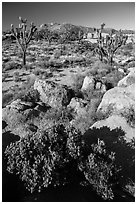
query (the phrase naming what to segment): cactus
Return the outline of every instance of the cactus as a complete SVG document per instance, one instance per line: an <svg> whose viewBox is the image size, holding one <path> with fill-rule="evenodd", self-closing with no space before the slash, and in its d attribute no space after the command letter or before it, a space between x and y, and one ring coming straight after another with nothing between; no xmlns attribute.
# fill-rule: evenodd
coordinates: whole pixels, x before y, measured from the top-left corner
<svg viewBox="0 0 137 204"><path fill-rule="evenodd" d="M114 35L114 30L112 29L110 34L108 36L107 35L105 40L103 36L102 35L102 31L105 25L104 22L102 25L101 23L101 28L99 29L97 29L98 38L97 41L97 46L94 51L99 55L99 57L100 61L104 61L104 58L107 62L108 63L112 65L113 63L113 58L115 54L119 47L120 47L125 44L128 37L123 35L121 30L120 29L119 33Z"/></svg>
<svg viewBox="0 0 137 204"><path fill-rule="evenodd" d="M26 52L28 45L29 44L31 39L33 35L37 29L33 22L32 22L30 26L30 30L28 33L27 28L27 19L22 19L20 16L19 19L22 22L19 25L19 27L15 29L14 28L13 24L11 24L11 30L18 43L21 48L23 55L23 65L26 65Z"/></svg>

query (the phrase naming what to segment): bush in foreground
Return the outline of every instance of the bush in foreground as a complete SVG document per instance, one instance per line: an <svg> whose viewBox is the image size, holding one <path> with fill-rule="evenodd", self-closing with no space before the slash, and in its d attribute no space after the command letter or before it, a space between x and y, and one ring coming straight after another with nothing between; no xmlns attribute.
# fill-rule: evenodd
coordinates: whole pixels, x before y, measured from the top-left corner
<svg viewBox="0 0 137 204"><path fill-rule="evenodd" d="M29 135L29 136L25 138L21 138L20 140L15 143L11 143L7 148L5 152L8 159L8 165L7 169L10 173L14 172L19 175L22 181L24 181L27 189L32 192L35 191L41 191L42 188L47 187L52 184L54 186L61 184L65 184L66 180L68 182L66 179L68 172L63 171L64 167L73 160L74 155L77 155L77 151L78 147L72 139L74 134L78 135L73 128L69 129L64 127L63 124L55 124L43 132L40 131L33 135ZM60 170L63 173L59 174Z"/></svg>
<svg viewBox="0 0 137 204"><path fill-rule="evenodd" d="M84 162L79 165L80 170L84 172L85 177L93 187L99 195L101 195L104 200L108 199L110 200L114 198L114 195L112 189L112 183L110 182L111 180L114 176L116 169L114 164L115 158L114 154L112 151L111 154L107 154L104 142L98 139L98 143L96 144L92 144L91 147L91 152L88 156L88 157Z"/></svg>
<svg viewBox="0 0 137 204"><path fill-rule="evenodd" d="M47 129L38 131L34 134L27 137L22 138L15 143L11 143L6 149L5 153L8 159L8 165L7 170L11 173L15 173L19 175L21 180L24 182L27 189L32 192L36 191L40 192L44 188L50 186L55 186L68 184L74 182L74 176L78 177L77 183L81 183L84 177L88 181L88 185L91 185L96 191L98 195L105 199L113 199L114 196L112 191L111 186L113 186L113 181L110 179L115 176L115 168L114 164L115 158L113 154L108 154L105 148L105 144L101 141L96 144L92 144L89 152L86 152L85 144L81 134L77 129L70 125L67 126L62 123L55 122L52 126L47 127Z"/></svg>

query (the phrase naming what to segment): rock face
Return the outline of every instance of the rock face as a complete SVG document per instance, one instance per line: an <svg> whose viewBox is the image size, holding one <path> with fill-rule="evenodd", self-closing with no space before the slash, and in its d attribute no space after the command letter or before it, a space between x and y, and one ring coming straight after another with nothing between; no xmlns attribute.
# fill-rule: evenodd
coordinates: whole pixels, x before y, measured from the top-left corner
<svg viewBox="0 0 137 204"><path fill-rule="evenodd" d="M92 75L90 76L86 76L84 79L83 84L81 90L83 92L85 92L87 90L94 91L95 90L99 90L103 93L107 92L106 91L106 85L104 84L100 81L97 81Z"/></svg>
<svg viewBox="0 0 137 204"><path fill-rule="evenodd" d="M94 90L95 85L95 81L93 76L86 76L84 79L83 84L81 90L82 91L84 91L88 89L93 90Z"/></svg>
<svg viewBox="0 0 137 204"><path fill-rule="evenodd" d="M29 108L32 108L33 107L33 103L31 102L25 102L20 100L22 99L18 99L14 101L9 105L7 105L7 108L10 109L15 109L19 111L23 111Z"/></svg>
<svg viewBox="0 0 137 204"><path fill-rule="evenodd" d="M101 82L97 82L96 84L96 88L97 90L101 89L102 83Z"/></svg>
<svg viewBox="0 0 137 204"><path fill-rule="evenodd" d="M78 98L74 97L76 98L72 98L69 105L67 106L68 108L73 110L75 112L77 116L82 115L86 113L86 108L85 107L87 104L87 102L80 98Z"/></svg>
<svg viewBox="0 0 137 204"><path fill-rule="evenodd" d="M20 100L21 99L16 99L18 100L14 101L9 105L2 109L2 115L3 121L5 121L8 125L9 130L13 133L13 134L18 135L21 137L23 137L27 135L28 132L29 134L29 128L28 128L26 123L28 115L29 115L32 110L33 104L29 102L25 102Z"/></svg>
<svg viewBox="0 0 137 204"><path fill-rule="evenodd" d="M118 82L118 87L126 87L135 83L135 70L134 70L130 71L130 73L128 75Z"/></svg>
<svg viewBox="0 0 137 204"><path fill-rule="evenodd" d="M135 110L135 73L133 68L128 75L121 80L119 81L118 86L111 89L106 92L103 97L102 101L99 106L97 111L100 112L101 112L104 114L118 114L116 115L122 114L126 115L130 114L131 110Z"/></svg>
<svg viewBox="0 0 137 204"><path fill-rule="evenodd" d="M125 87L115 87L109 90L105 93L101 102L97 110L97 111L102 113L105 114L118 114L130 111L130 110L135 108L135 84L132 84L132 85Z"/></svg>
<svg viewBox="0 0 137 204"><path fill-rule="evenodd" d="M126 118L125 118L121 116L115 115L113 115L103 120L98 121L93 124L90 128L93 129L93 128L97 128L101 129L99 128L104 127L106 126L110 128L110 130L115 130L117 128L121 128L125 133L124 139L128 142L130 142L134 139L135 135L135 129L128 124Z"/></svg>
<svg viewBox="0 0 137 204"><path fill-rule="evenodd" d="M69 103L72 97L72 92L65 86L61 86L54 83L41 80L36 80L34 84L34 89L35 89L39 92L41 101L46 104L52 107L53 108L57 108L63 106L67 106Z"/></svg>

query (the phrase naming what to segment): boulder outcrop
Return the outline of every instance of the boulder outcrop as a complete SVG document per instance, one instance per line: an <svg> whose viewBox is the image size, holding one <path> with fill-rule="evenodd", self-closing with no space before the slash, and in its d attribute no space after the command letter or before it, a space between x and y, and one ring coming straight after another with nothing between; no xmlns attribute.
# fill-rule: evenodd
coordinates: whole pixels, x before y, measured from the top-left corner
<svg viewBox="0 0 137 204"><path fill-rule="evenodd" d="M135 71L133 68L128 75L123 78L123 79L119 81L117 86L120 87L126 87L131 85L135 83Z"/></svg>
<svg viewBox="0 0 137 204"><path fill-rule="evenodd" d="M103 113L104 115L107 114L109 115L114 114L119 114L127 112L126 113L132 109L135 109L135 84L132 84L132 85L125 87L115 87L109 90L105 93L101 102L97 110L99 112Z"/></svg>
<svg viewBox="0 0 137 204"><path fill-rule="evenodd" d="M70 101L73 96L73 94L71 90L70 90L65 86L63 86L56 84L55 83L42 80L36 80L34 84L34 89L35 89L39 92L41 101L46 104L52 107L53 108L57 108L62 106L66 106L68 105Z"/></svg>
<svg viewBox="0 0 137 204"><path fill-rule="evenodd" d="M81 90L82 91L86 91L87 89L94 90L95 86L95 80L93 76L92 75L90 76L86 76L84 79L83 84Z"/></svg>
<svg viewBox="0 0 137 204"><path fill-rule="evenodd" d="M78 116L82 115L86 113L86 109L85 106L87 105L87 101L82 100L84 99L78 98L74 97L76 98L72 98L68 106L67 105L68 108L73 110L76 115Z"/></svg>
<svg viewBox="0 0 137 204"><path fill-rule="evenodd" d="M115 115L113 115L103 120L98 121L93 124L90 128L91 129L95 128L99 128L99 129L103 127L105 127L105 126L110 128L110 130L114 130L118 128L123 130L121 131L124 131L125 135L124 133L124 137L125 141L130 142L134 139L135 135L135 129L129 125L126 119L127 118L125 118L121 116Z"/></svg>

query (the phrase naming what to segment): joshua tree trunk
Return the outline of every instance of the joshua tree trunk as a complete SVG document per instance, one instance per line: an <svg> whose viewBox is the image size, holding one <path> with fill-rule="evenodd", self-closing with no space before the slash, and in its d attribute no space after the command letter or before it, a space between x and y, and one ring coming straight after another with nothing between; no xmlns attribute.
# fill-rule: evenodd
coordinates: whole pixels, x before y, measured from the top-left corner
<svg viewBox="0 0 137 204"><path fill-rule="evenodd" d="M113 56L111 56L110 59L110 64L112 67L113 61Z"/></svg>
<svg viewBox="0 0 137 204"><path fill-rule="evenodd" d="M23 51L23 65L26 65L26 51Z"/></svg>
<svg viewBox="0 0 137 204"><path fill-rule="evenodd" d="M109 59L109 63L112 67L113 61L113 54L110 54Z"/></svg>

